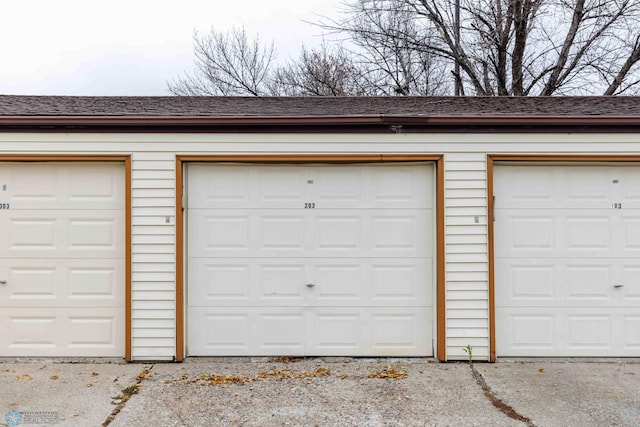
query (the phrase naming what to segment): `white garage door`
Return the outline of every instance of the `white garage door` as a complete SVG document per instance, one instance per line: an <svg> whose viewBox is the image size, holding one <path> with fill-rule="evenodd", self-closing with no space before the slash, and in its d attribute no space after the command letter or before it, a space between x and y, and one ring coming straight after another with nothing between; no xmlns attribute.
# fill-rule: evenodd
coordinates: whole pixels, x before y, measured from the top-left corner
<svg viewBox="0 0 640 427"><path fill-rule="evenodd" d="M187 180L188 196L188 354L195 355L431 355L433 315L433 167L428 165L240 165L194 164L188 166Z"/></svg>
<svg viewBox="0 0 640 427"><path fill-rule="evenodd" d="M495 167L495 270L496 348L498 356L640 356L640 167L631 165L603 166L502 166Z"/></svg>
<svg viewBox="0 0 640 427"><path fill-rule="evenodd" d="M119 164L0 163L0 306L0 356L124 356L124 168Z"/></svg>

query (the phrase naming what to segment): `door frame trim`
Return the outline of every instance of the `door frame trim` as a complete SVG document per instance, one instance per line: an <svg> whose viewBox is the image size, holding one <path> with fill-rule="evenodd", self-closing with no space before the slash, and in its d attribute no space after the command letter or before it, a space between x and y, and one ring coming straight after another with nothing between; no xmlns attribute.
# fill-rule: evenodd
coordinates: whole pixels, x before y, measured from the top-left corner
<svg viewBox="0 0 640 427"><path fill-rule="evenodd" d="M497 358L496 349L495 293L495 257L494 204L494 167L501 162L524 163L530 165L539 166L556 163L572 163L576 165L595 163L640 163L640 155L634 154L601 155L593 154L487 154L487 199L488 221L488 257L489 263L488 267L489 291L489 342L490 346L489 361L495 362Z"/></svg>
<svg viewBox="0 0 640 427"><path fill-rule="evenodd" d="M64 154L0 154L0 162L26 162L30 163L41 162L67 162L71 163L80 162L116 162L121 163L124 167L124 194L123 194L125 205L124 209L125 217L124 243L125 247L125 281L124 316L125 326L124 337L125 343L124 354L124 358L127 362L132 360L132 246L132 204L131 200L132 186L132 168L131 155L127 154L104 154L100 155Z"/></svg>
<svg viewBox="0 0 640 427"><path fill-rule="evenodd" d="M445 278L444 274L445 262L444 219L444 156L440 154L320 154L316 155L296 154L265 155L259 154L235 155L176 155L176 191L176 348L175 361L182 361L185 357L185 337L186 333L185 310L185 227L183 201L183 196L187 193L184 184L184 169L185 163L207 162L218 163L293 164L324 163L333 164L427 162L433 162L436 170L436 207L436 246L436 331L435 354L437 358L442 361L446 360L446 343Z"/></svg>

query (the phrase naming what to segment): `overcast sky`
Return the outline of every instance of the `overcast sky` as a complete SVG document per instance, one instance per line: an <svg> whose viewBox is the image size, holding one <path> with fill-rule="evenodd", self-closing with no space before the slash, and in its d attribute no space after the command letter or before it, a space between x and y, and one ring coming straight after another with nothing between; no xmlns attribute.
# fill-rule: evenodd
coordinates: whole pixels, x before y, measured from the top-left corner
<svg viewBox="0 0 640 427"><path fill-rule="evenodd" d="M342 0L112 0L106 1L84 0L2 0L0 19L0 94L39 95L168 95L165 82L193 68L192 36L194 29L206 32L212 27L223 30L244 25L250 37L258 33L265 42L273 40L282 60L297 53L302 42L310 46L320 44L322 30L302 21L318 21L320 16L336 16Z"/></svg>

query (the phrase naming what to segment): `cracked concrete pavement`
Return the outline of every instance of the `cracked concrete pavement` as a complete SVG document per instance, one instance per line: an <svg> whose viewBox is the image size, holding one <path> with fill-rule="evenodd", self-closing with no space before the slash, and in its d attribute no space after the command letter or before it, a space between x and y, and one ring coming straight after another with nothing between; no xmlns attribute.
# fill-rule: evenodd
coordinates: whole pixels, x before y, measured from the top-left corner
<svg viewBox="0 0 640 427"><path fill-rule="evenodd" d="M194 358L182 363L123 363L116 361L82 361L0 359L0 425L37 426L232 426L346 426L563 426L640 426L640 359L546 360L534 359L475 364L474 368L487 386L484 391L467 363L439 363L430 359L408 358L393 359L323 358L294 359L266 358Z"/></svg>

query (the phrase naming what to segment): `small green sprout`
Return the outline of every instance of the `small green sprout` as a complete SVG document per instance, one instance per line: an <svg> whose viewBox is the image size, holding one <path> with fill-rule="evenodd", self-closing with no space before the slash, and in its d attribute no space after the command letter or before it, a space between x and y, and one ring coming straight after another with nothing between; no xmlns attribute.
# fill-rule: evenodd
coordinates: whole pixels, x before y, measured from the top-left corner
<svg viewBox="0 0 640 427"><path fill-rule="evenodd" d="M463 349L468 355L469 363L470 365L473 364L473 360L472 347L469 343L466 347L463 347Z"/></svg>

